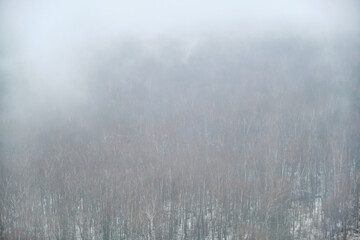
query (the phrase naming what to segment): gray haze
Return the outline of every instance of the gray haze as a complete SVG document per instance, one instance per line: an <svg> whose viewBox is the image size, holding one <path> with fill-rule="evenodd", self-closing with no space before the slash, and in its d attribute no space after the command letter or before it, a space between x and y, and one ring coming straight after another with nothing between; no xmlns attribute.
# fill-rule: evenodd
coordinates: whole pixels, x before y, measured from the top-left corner
<svg viewBox="0 0 360 240"><path fill-rule="evenodd" d="M209 37L236 38L250 41L254 38L261 39L277 39L284 35L314 40L320 45L325 45L334 39L351 38L358 33L358 5L351 1L205 1L117 1L45 1L38 0L34 1L3 1L1 9L2 17L2 43L1 70L10 87L5 97L8 110L14 112L16 118L25 118L44 108L60 108L70 110L88 99L88 78L96 66L89 67L94 59L99 63L102 55L98 52L110 51L112 46L119 45L124 41L136 41L149 51L155 51L158 46L169 39L177 41L184 54L190 55L193 46Z"/></svg>
<svg viewBox="0 0 360 240"><path fill-rule="evenodd" d="M137 0L131 1L101 0L0 0L0 240L29 239L122 240L216 240L277 240L360 239L360 3L355 0L253 0L249 1L183 0Z"/></svg>

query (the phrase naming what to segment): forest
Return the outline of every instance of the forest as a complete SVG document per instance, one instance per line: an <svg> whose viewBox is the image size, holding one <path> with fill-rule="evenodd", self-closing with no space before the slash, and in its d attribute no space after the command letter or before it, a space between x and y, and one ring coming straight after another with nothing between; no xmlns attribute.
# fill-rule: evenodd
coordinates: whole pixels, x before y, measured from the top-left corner
<svg viewBox="0 0 360 240"><path fill-rule="evenodd" d="M134 240L263 240L360 239L360 34L315 37L295 31L280 34L248 35L208 34L198 38L159 37L152 40L134 37L112 39L111 43L98 45L71 59L58 54L40 62L9 60L13 53L4 39L0 43L0 202L0 240L33 240L42 239L73 240L111 239Z"/></svg>

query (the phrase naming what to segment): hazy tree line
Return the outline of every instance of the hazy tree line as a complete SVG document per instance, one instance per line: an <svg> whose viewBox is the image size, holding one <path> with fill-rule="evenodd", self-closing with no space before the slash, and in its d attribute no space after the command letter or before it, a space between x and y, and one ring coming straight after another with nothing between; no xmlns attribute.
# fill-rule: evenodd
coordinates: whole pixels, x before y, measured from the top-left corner
<svg viewBox="0 0 360 240"><path fill-rule="evenodd" d="M285 37L271 40L212 39L202 41L189 50L177 41L162 41L156 48L130 41L94 53L89 65L89 74L86 87L90 97L86 103L69 112L48 108L46 121L26 124L17 122L3 104L1 114L0 219L0 239L182 239L346 239L359 230L360 124L360 67L358 42L341 40L325 43L313 40ZM1 89L7 89L7 79Z"/></svg>

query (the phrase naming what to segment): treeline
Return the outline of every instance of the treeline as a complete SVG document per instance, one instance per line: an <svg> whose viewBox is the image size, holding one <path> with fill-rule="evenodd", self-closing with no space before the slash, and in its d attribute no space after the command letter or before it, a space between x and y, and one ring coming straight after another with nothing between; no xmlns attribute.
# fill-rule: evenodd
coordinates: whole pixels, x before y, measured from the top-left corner
<svg viewBox="0 0 360 240"><path fill-rule="evenodd" d="M359 58L355 52L359 45L340 40L325 44L303 39L280 38L276 40L249 41L216 39L203 41L189 49L174 41L164 41L156 48L132 42L125 43L94 55L87 85L90 97L87 102L75 111L48 110L53 120L19 125L6 110L2 112L2 145L0 177L0 239L145 239L150 240L163 239L345 239L359 230L360 116Z"/></svg>

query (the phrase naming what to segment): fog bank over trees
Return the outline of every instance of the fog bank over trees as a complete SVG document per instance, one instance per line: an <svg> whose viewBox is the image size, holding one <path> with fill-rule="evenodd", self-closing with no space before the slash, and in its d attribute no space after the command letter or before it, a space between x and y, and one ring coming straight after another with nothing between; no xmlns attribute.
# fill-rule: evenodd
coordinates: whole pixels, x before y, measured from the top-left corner
<svg viewBox="0 0 360 240"><path fill-rule="evenodd" d="M127 4L115 1L50 1L2 1L0 5L0 240L21 239L145 239L149 240L162 239L360 239L360 51L359 4L355 1L292 1L249 2L183 1L135 1Z"/></svg>

